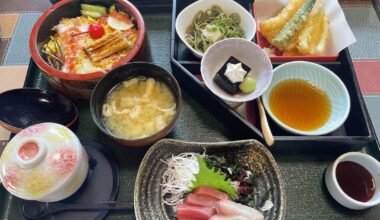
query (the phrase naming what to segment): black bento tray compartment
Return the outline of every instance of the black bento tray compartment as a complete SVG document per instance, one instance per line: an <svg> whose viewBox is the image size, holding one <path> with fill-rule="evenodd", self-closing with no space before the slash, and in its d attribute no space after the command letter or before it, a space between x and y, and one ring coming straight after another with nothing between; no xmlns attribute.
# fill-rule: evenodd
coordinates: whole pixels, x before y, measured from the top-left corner
<svg viewBox="0 0 380 220"><path fill-rule="evenodd" d="M369 116L361 93L348 49L344 49L340 54L336 61L328 62L315 62L333 71L344 83L348 90L351 101L351 107L349 115L344 124L336 130L326 135L320 136L301 136L290 133L280 127L267 115L268 121L275 139L275 144L277 147L288 146L287 141L296 141L298 147L316 146L317 145L324 148L337 147L353 149L357 149L370 142L374 141L374 134ZM240 115L226 103L211 92L200 80L200 59L196 58L181 40L176 33L175 28L175 23L178 13L190 4L194 2L193 0L173 0L171 47L171 63L173 74L179 82L182 88L186 90L223 123L243 138L255 138L264 139L260 127L258 112L255 100L251 104L253 111L247 112L251 117L256 118L256 123L252 124ZM249 0L237 0L237 2L252 14L252 5L253 1ZM284 62L272 62L274 68Z"/></svg>

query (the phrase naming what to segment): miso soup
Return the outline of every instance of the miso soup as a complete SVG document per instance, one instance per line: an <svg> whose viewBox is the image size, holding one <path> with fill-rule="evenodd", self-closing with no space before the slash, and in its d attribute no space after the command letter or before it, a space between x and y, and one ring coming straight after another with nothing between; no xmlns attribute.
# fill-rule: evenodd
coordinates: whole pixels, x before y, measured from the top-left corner
<svg viewBox="0 0 380 220"><path fill-rule="evenodd" d="M175 97L172 92L165 83L153 78L140 77L136 77L123 82L116 86L109 94L103 106L102 113L104 122L106 126L112 133L121 138L134 139L142 138L150 136L165 128L173 119L176 113L177 109Z"/></svg>

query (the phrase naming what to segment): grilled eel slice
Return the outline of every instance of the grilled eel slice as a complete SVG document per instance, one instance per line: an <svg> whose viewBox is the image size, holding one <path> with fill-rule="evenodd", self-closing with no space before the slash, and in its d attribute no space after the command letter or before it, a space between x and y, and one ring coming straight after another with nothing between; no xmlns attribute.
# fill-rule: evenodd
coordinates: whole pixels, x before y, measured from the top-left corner
<svg viewBox="0 0 380 220"><path fill-rule="evenodd" d="M112 55L113 54L133 46L132 42L128 41L128 34L118 31L114 31L109 34L95 41L90 45L84 48L85 51L92 61L95 62L99 61Z"/></svg>

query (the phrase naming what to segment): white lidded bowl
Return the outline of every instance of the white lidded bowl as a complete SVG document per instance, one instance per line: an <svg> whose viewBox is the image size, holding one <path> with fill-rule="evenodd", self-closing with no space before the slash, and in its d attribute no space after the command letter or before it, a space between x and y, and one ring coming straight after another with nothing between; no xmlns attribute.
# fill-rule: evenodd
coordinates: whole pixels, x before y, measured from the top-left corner
<svg viewBox="0 0 380 220"><path fill-rule="evenodd" d="M271 83L273 72L271 61L265 52L256 44L248 40L235 38L225 39L215 43L207 50L201 61L201 73L205 84L211 91L213 93L222 99L227 101L240 103L250 101L256 99L264 93ZM219 87L213 80L216 74L225 63L231 55L243 63L251 68L250 72L248 74L256 80L256 88L253 92L246 94L239 92L234 95L229 94Z"/></svg>
<svg viewBox="0 0 380 220"><path fill-rule="evenodd" d="M27 200L35 200L43 202L53 202L65 199L75 193L80 187L86 178L89 166L87 154L76 135L71 130L64 126L54 123L41 123L29 127L18 133L6 146L0 158L0 179L6 190L15 196Z"/></svg>
<svg viewBox="0 0 380 220"><path fill-rule="evenodd" d="M380 163L374 158L366 154L358 152L350 152L344 154L337 158L334 162L330 164L326 171L325 176L325 183L329 192L336 201L342 205L348 208L356 210L360 210L368 208L380 204L380 188L379 190L380 182ZM339 184L337 180L336 173L336 169L338 164L344 161L351 161L356 163L364 167L372 176L374 180L376 187L375 193L371 199L367 202L361 202L354 199L347 195L342 189Z"/></svg>
<svg viewBox="0 0 380 220"><path fill-rule="evenodd" d="M179 13L176 20L176 31L178 35L182 41L191 51L197 58L202 58L203 53L194 49L186 42L185 37L189 29L196 14L200 11L205 11L211 8L211 6L216 5L220 6L226 14L236 13L240 15L241 20L240 27L244 30L245 34L245 39L252 40L255 35L256 31L256 24L253 16L238 3L233 0L198 0L188 6Z"/></svg>
<svg viewBox="0 0 380 220"><path fill-rule="evenodd" d="M331 132L337 129L344 123L348 116L350 111L350 96L344 84L335 73L324 67L318 64L304 61L293 61L280 65L273 70L273 75L272 82L268 89L263 96L263 103L266 110L270 116L279 126L292 133L302 135L323 135ZM305 80L314 85L326 93L330 100L331 104L331 115L327 122L321 127L317 129L309 131L304 131L293 128L280 121L272 112L269 103L269 97L274 87L278 84L288 79L298 79Z"/></svg>

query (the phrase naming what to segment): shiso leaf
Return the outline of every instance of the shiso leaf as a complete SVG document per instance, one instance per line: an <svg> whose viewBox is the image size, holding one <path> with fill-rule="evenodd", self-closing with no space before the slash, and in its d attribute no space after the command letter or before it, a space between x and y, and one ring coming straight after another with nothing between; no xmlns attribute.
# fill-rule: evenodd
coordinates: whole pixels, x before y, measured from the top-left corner
<svg viewBox="0 0 380 220"><path fill-rule="evenodd" d="M232 186L230 179L227 179L226 176L221 173L219 169L213 168L208 168L204 159L204 158L198 155L197 158L199 166L199 172L196 174L194 174L195 178L196 179L192 181L192 186L190 187L191 191L196 189L200 187L201 186L206 186L222 191L226 193L232 198L236 198L237 194L235 190Z"/></svg>

